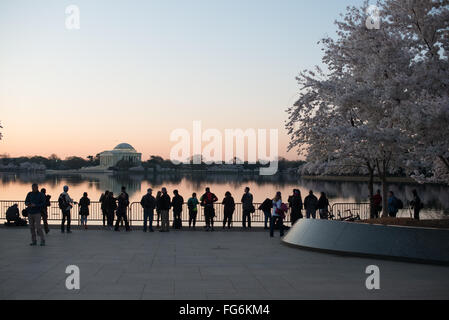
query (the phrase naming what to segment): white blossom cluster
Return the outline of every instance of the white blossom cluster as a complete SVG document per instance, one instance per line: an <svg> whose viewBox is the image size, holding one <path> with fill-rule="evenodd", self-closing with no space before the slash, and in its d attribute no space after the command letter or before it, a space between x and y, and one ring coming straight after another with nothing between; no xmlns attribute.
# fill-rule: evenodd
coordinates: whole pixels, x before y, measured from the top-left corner
<svg viewBox="0 0 449 320"><path fill-rule="evenodd" d="M337 29L336 40L329 37L320 41L324 50L323 62L327 69L326 73L318 67L313 71L303 70L297 78L300 86L300 96L297 102L287 110L289 117L286 127L291 137L289 148L294 148L307 157L308 164L302 167L302 172L311 174L348 173L360 173L377 174L385 182L386 176L400 170L404 170L419 182L449 182L449 0L384 0L377 3L381 20L379 29L367 28L368 10L368 1L361 7L349 7L340 21L336 21Z"/></svg>

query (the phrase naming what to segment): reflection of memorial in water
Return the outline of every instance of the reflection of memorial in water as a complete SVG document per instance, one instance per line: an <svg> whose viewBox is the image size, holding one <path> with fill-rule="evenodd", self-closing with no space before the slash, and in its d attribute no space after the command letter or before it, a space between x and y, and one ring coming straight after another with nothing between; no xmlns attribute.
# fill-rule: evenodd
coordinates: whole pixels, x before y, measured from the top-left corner
<svg viewBox="0 0 449 320"><path fill-rule="evenodd" d="M79 174L85 181L87 180L92 183L95 183L97 189L102 193L107 190L114 192L115 195L118 195L121 191L121 187L125 186L128 193L130 197L137 193L141 193L141 186L142 176L128 175L99 174L92 173L86 174Z"/></svg>

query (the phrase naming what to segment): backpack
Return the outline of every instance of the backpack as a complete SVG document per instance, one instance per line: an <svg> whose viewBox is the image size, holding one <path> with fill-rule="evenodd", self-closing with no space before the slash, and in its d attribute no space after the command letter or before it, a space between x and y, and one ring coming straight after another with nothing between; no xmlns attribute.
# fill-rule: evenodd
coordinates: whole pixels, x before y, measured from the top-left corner
<svg viewBox="0 0 449 320"><path fill-rule="evenodd" d="M61 210L66 210L68 206L68 204L64 196L62 195L64 194L61 194L58 199L58 205Z"/></svg>
<svg viewBox="0 0 449 320"><path fill-rule="evenodd" d="M404 207L402 200L401 200L397 198L396 199L396 203L397 209L403 209Z"/></svg>

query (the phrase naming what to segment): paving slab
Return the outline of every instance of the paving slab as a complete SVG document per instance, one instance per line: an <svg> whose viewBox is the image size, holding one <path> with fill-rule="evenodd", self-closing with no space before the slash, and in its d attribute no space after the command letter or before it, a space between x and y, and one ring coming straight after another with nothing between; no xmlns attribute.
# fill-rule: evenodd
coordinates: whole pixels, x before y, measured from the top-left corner
<svg viewBox="0 0 449 320"><path fill-rule="evenodd" d="M53 228L47 238L47 247L29 247L30 235L27 228L0 228L0 299L107 299L111 300L142 299L169 300L195 299L199 300L214 299L226 300L233 299L282 300L305 299L449 299L449 267L381 260L373 258L341 257L337 255L307 251L283 245L279 238L270 238L267 233L258 231L206 232L199 230L194 232L174 231L169 233L117 232L102 230L73 230L72 234L62 234ZM67 276L65 272L68 265L77 265L80 269L80 290L69 290L64 286ZM380 290L368 290L364 284L368 275L364 272L369 265L377 265L380 270Z"/></svg>

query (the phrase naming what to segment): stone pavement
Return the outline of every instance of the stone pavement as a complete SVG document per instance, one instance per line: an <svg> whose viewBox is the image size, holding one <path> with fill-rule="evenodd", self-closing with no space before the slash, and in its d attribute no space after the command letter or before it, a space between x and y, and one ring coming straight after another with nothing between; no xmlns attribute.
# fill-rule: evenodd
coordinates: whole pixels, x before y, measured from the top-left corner
<svg viewBox="0 0 449 320"><path fill-rule="evenodd" d="M266 232L224 231L209 232L199 231L172 231L168 233L143 233L140 229L129 233L100 230L74 230L72 234L63 234L53 228L47 238L47 247L29 247L30 236L28 228L8 228L0 227L0 299L241 299L438 299L449 299L449 267L416 264L339 256L306 251L282 245L278 234L271 240ZM368 291L365 286L365 267L373 264L380 267L380 290ZM65 287L67 265L77 265L80 269L81 289L70 291Z"/></svg>

